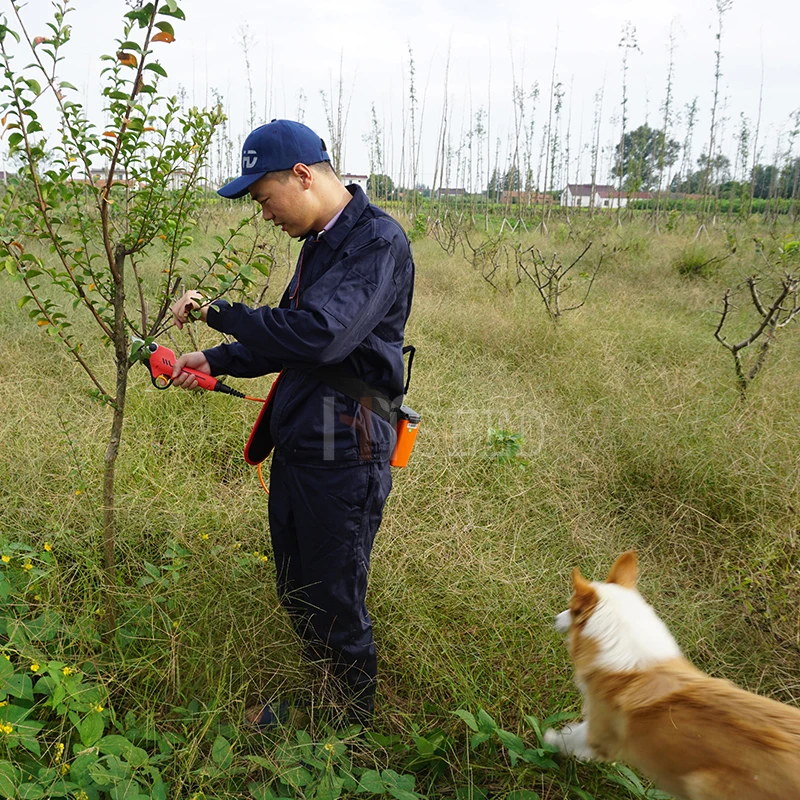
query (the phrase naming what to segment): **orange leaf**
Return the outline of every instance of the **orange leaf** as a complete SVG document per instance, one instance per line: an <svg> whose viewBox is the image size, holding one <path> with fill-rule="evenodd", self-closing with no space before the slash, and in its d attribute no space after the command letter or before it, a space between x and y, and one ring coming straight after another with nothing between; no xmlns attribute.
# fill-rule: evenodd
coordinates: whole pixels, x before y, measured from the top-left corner
<svg viewBox="0 0 800 800"><path fill-rule="evenodd" d="M94 291L95 289L96 288L94 283L90 283L88 286L89 291Z"/></svg>
<svg viewBox="0 0 800 800"><path fill-rule="evenodd" d="M0 120L0 125L5 126L7 118L7 115L4 115Z"/></svg>
<svg viewBox="0 0 800 800"><path fill-rule="evenodd" d="M101 135L116 138L118 134L112 131L106 131Z"/></svg>
<svg viewBox="0 0 800 800"><path fill-rule="evenodd" d="M136 58L133 54L122 51L118 51L116 54L118 59L122 64L133 67L136 67L138 63Z"/></svg>
<svg viewBox="0 0 800 800"><path fill-rule="evenodd" d="M154 127L150 126L145 126L144 128L143 126L143 131L145 131L154 132L156 129Z"/></svg>
<svg viewBox="0 0 800 800"><path fill-rule="evenodd" d="M47 326L49 324L48 320L44 319L37 320L37 324L40 328L41 327Z"/></svg>
<svg viewBox="0 0 800 800"><path fill-rule="evenodd" d="M151 41L156 42L162 42L171 43L175 41L175 37L166 31L162 31L157 34L153 36Z"/></svg>
<svg viewBox="0 0 800 800"><path fill-rule="evenodd" d="M10 243L12 247L13 246L14 246L19 249L21 253L24 253L24 248L22 244L15 240Z"/></svg>

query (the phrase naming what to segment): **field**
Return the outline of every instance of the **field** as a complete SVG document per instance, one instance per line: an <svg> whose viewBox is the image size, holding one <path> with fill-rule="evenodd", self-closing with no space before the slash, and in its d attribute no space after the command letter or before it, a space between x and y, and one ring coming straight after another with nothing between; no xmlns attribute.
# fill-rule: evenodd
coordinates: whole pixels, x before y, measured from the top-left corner
<svg viewBox="0 0 800 800"><path fill-rule="evenodd" d="M667 622L687 656L702 669L785 702L800 703L800 470L797 453L800 406L800 332L790 324L776 334L763 368L743 399L736 385L731 354L713 338L724 293L764 266L756 239L773 265L779 245L800 237L800 231L751 223L702 229L689 217L656 231L643 216L616 220L552 219L548 232L507 234L568 260L592 240L585 270L604 258L585 305L552 322L531 280L503 267L489 284L459 250L449 255L429 236L414 241L418 283L406 340L418 348L409 402L424 418L410 466L394 472L394 487L374 551L369 602L379 653L380 685L376 733L342 732L330 749L302 759L288 748L312 747L293 728L262 738L241 727L243 708L257 700L291 696L310 712L313 742L334 742L324 724L325 682L307 669L274 593L265 494L240 454L258 406L224 396L154 390L143 368L133 367L117 481L120 630L112 645L99 642L106 597L101 574L100 480L111 415L88 395L89 384L63 349L16 308L19 285L2 282L0 414L4 443L0 457L0 548L10 557L2 627L13 664L50 661L74 668L102 687L104 731L125 735L153 758L173 797L278 797L277 777L299 797L332 797L349 789L336 783L347 764L415 776L414 784L382 773L384 791L394 797L535 798L582 797L648 797L614 767L513 764L515 739L495 735L482 744L455 711L486 712L499 727L538 747L527 717L581 712L565 647L551 624L569 597L571 568L600 579L619 552L635 546L641 558L641 590ZM196 260L237 213L211 207L206 234L198 229L191 255ZM731 341L747 337L757 319L746 294L740 294L726 331ZM274 269L265 300L275 302L288 278L289 261ZM262 398L271 384L267 378L230 383ZM195 348L184 332L163 343L182 351ZM74 730L64 758L77 759L83 751ZM567 296L581 297L588 278L576 276ZM213 330L196 329L201 346L217 343ZM697 276L678 269L716 259ZM41 745L55 765L55 737ZM20 764L18 747L3 757Z"/></svg>

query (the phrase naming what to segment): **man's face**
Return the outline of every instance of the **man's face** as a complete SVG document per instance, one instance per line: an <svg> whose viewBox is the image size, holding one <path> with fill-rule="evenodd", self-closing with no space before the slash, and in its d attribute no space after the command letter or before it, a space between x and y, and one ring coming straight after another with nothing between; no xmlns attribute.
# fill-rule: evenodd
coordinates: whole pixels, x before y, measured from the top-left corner
<svg viewBox="0 0 800 800"><path fill-rule="evenodd" d="M267 174L250 186L250 196L261 206L263 217L266 221L271 221L290 236L296 238L307 234L311 229L314 218L310 205L310 198L302 177L295 174L276 176Z"/></svg>

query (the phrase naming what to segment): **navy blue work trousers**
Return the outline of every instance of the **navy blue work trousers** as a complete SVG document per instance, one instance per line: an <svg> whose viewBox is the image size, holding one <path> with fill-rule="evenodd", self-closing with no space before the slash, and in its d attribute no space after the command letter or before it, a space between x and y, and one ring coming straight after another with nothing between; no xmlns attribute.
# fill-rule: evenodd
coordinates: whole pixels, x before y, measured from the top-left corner
<svg viewBox="0 0 800 800"><path fill-rule="evenodd" d="M368 573L373 542L381 521L384 505L391 488L390 466L386 461L360 462L344 466L313 466L286 462L277 451L273 456L270 475L269 520L275 562L278 595L306 649L306 654L313 659L326 659L347 699L368 707L374 702L376 678L376 654L371 621L365 603Z"/></svg>

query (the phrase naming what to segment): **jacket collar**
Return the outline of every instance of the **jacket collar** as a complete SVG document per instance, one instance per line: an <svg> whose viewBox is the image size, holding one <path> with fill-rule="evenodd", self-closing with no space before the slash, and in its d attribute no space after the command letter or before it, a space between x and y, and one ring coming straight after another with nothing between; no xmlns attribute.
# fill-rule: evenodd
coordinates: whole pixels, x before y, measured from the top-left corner
<svg viewBox="0 0 800 800"><path fill-rule="evenodd" d="M338 249L368 205L368 200L362 189L357 184L352 184L346 187L352 198L345 207L332 229L323 233L319 241L325 242L334 251Z"/></svg>

